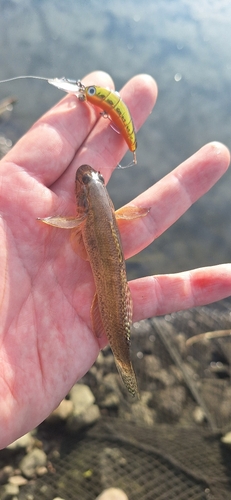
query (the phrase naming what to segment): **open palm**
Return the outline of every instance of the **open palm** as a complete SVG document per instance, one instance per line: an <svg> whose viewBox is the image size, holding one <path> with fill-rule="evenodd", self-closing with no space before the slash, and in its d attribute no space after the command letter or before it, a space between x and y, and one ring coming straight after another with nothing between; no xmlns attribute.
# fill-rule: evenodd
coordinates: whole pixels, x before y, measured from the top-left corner
<svg viewBox="0 0 231 500"><path fill-rule="evenodd" d="M68 95L37 122L1 162L0 177L0 303L1 311L0 334L0 426L1 430L0 447L4 446L38 424L56 407L72 386L91 367L106 339L96 339L91 329L90 308L94 293L94 284L89 263L80 259L73 251L69 242L69 232L45 226L35 218L53 215L75 215L74 179L76 170L82 163L87 163L104 175L106 182L125 151L126 145L121 137L112 130L107 120L99 119L99 109L79 103L75 96ZM121 224L121 233L126 258L133 255L145 247L164 231L220 178L229 165L229 152L222 144L213 143L206 146L154 186L134 200L132 204L152 208L146 217ZM143 278L130 283L134 306L134 321L151 316L215 301L231 293L231 267L227 264L178 274ZM148 75L140 75L128 82L121 93L132 114L137 129L141 126L153 108L157 94L155 82ZM114 87L108 74L97 72L85 78L84 83Z"/></svg>

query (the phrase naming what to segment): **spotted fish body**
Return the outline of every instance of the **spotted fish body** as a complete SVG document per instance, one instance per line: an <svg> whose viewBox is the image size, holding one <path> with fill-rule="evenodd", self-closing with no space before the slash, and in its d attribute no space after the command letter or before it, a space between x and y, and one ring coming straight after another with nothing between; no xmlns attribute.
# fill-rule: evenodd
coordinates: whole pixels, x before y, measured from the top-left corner
<svg viewBox="0 0 231 500"><path fill-rule="evenodd" d="M132 320L132 301L130 291L128 286L124 258L121 244L119 231L117 226L114 208L107 191L102 176L85 165L77 171L76 182L76 193L77 203L86 208L87 212L86 220L82 226L82 236L87 255L89 259L93 273L96 291L91 310L92 323L95 334L99 337L105 332L114 355L117 367L125 384L132 395L138 394L138 390L134 371L130 359L129 349L130 343L130 331Z"/></svg>
<svg viewBox="0 0 231 500"><path fill-rule="evenodd" d="M132 321L132 300L127 280L125 264L117 220L122 219L133 219L144 216L148 213L148 209L136 207L125 207L115 212L114 207L107 191L102 175L88 165L83 165L77 169L75 186L77 209L77 217L48 217L41 220L47 224L60 228L73 229L71 237L73 247L80 257L89 260L93 274L96 291L91 308L91 315L93 330L96 336L100 337L105 333L108 339L115 358L116 365L123 381L129 392L134 396L138 396L138 389L135 375L130 358L130 333Z"/></svg>
<svg viewBox="0 0 231 500"><path fill-rule="evenodd" d="M97 106L101 108L106 115L110 117L112 121L116 126L124 138L131 152L135 152L137 148L137 143L135 131L133 121L130 113L128 108L122 99L117 91L112 90L98 86L89 86L85 88L85 92L86 100L92 104Z"/></svg>

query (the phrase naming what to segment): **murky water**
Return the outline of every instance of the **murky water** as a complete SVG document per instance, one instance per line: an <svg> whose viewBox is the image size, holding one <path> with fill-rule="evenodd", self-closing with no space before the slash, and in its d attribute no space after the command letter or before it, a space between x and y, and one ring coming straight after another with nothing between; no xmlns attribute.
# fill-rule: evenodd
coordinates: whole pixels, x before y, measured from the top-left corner
<svg viewBox="0 0 231 500"><path fill-rule="evenodd" d="M227 0L172 0L166 3L161 0L141 2L134 0L116 0L104 2L85 0L38 0L0 0L0 79L23 74L35 74L40 76L79 78L92 70L99 69L109 72L114 78L117 90L134 74L142 72L149 73L156 79L159 89L159 97L154 111L138 134L138 166L132 170L115 171L109 184L109 191L117 208L154 183L206 143L212 140L220 140L231 148L231 3ZM229 171L211 191L198 202L171 228L146 250L128 262L129 277L149 274L171 272L230 261L231 203L230 189L231 175ZM10 95L16 95L18 99L11 121L0 125L0 135L3 131L13 142L22 135L39 116L62 97L58 91L42 82L27 80L0 85L0 99Z"/></svg>

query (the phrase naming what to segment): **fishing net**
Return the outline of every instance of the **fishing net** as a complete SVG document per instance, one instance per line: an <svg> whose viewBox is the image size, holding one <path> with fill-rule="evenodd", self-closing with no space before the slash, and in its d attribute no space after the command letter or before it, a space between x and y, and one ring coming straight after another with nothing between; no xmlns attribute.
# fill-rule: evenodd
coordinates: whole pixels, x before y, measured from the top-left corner
<svg viewBox="0 0 231 500"><path fill-rule="evenodd" d="M94 500L102 490L113 486L124 490L130 500L227 500L231 498L231 448L220 439L231 427L231 386L230 382L231 344L229 336L195 344L187 349L184 341L193 335L213 330L229 329L231 324L231 303L227 300L214 306L185 311L139 323L135 325L132 341L132 356L141 392L141 403L131 403L119 382L120 402L116 409L101 407L101 418L94 426L80 433L69 434L64 425L51 426L44 422L36 432L48 456L48 473L42 477L33 479L20 488L19 499L49 500L58 497L68 500ZM97 386L95 372L99 367L94 367L81 382L88 383L94 393L99 407L102 388ZM9 463L10 456L17 466L19 458L9 450L3 450L0 454L0 464ZM111 356L106 349L104 357ZM199 410L200 419L195 418ZM153 419L147 420L149 413Z"/></svg>

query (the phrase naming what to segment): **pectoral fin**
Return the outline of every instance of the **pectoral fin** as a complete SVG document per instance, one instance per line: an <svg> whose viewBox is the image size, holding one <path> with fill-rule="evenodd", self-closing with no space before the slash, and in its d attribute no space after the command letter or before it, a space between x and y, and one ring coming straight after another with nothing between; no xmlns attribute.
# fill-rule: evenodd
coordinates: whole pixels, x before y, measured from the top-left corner
<svg viewBox="0 0 231 500"><path fill-rule="evenodd" d="M115 215L117 220L131 220L146 216L150 210L150 208L145 208L133 206L125 206L115 211Z"/></svg>
<svg viewBox="0 0 231 500"><path fill-rule="evenodd" d="M86 213L82 217L78 217L74 216L66 217L54 216L41 219L37 219L47 224L58 228L67 229L72 229L70 240L72 248L75 252L80 257L84 260L89 260L82 237L81 227L86 218Z"/></svg>
<svg viewBox="0 0 231 500"><path fill-rule="evenodd" d="M79 217L74 216L66 217L54 216L43 218L38 218L38 220L39 220L46 224L59 228L67 229L71 229L79 227L85 219L86 217L86 213L84 216L77 218Z"/></svg>

